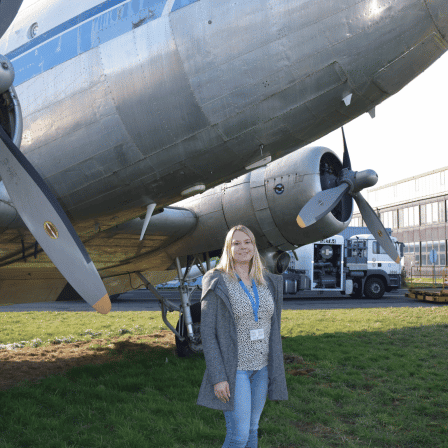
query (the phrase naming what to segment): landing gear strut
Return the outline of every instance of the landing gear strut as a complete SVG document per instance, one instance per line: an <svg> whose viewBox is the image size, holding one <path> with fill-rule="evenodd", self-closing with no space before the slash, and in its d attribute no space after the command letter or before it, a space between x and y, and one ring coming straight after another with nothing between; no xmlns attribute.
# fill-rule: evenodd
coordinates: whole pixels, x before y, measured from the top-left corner
<svg viewBox="0 0 448 448"><path fill-rule="evenodd" d="M182 276L182 270L179 258L177 256L175 261L178 277L180 283L179 288L181 302L180 307L169 300L161 296L157 290L142 274L137 272L137 274L143 282L148 290L152 292L160 302L162 313L162 318L167 327L171 329L175 336L176 346L176 352L179 357L188 357L198 353L202 353L202 342L200 332L201 308L200 302L191 305L190 301L190 297L197 287L190 287L187 285L186 278L192 266L195 264L204 276L205 270L198 256L189 257L187 259L187 266L184 274ZM166 316L167 311L179 311L179 319L175 329L171 325ZM207 252L204 257L208 271L210 268L210 258Z"/></svg>

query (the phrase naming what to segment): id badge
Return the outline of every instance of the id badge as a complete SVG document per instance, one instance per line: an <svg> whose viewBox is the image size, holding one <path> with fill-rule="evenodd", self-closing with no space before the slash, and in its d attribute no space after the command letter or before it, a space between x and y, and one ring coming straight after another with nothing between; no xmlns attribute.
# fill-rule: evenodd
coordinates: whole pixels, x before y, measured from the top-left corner
<svg viewBox="0 0 448 448"><path fill-rule="evenodd" d="M264 339L264 329L256 329L254 330L250 330L250 333L251 341L259 340Z"/></svg>

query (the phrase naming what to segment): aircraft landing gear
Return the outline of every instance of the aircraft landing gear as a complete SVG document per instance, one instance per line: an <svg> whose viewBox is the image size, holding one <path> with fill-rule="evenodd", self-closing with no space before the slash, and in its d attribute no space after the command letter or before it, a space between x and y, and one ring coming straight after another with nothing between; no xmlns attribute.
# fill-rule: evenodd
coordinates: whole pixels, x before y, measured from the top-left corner
<svg viewBox="0 0 448 448"><path fill-rule="evenodd" d="M188 310L184 307L185 312L180 315L176 328L177 332L182 336L184 336L188 328L189 317L191 318L191 323L194 336L194 341L187 337L182 340L176 336L176 352L179 357L189 357L203 352L200 332L201 310L201 304L200 302L190 305L190 297L196 287L192 288L188 287L185 280L193 264L195 264L204 276L205 271L197 256L196 256L191 260L187 259L187 267L183 276L182 275L179 259L176 257L176 265L178 272L178 277L180 282L179 289L180 290L182 303L185 303L189 308ZM208 252L205 255L207 271L210 269L210 258ZM188 291L188 297L187 295L186 291Z"/></svg>
<svg viewBox="0 0 448 448"><path fill-rule="evenodd" d="M202 352L202 342L200 338L200 331L201 309L201 303L199 302L190 306L190 310L191 316L193 323L193 328L194 334L199 336L199 344L196 344L193 350L192 344L189 342L186 336L182 342L176 335L175 339L176 345L176 353L178 357L190 357ZM179 334L184 335L186 331L186 328L184 318L184 314L181 315L176 326L176 329Z"/></svg>
<svg viewBox="0 0 448 448"><path fill-rule="evenodd" d="M201 302L190 305L190 298L193 292L198 287L188 287L186 278L193 264L197 266L201 273L205 275L205 270L198 256L193 257L187 257L187 267L183 276L179 258L176 257L175 262L180 283L179 288L181 302L180 306L178 306L160 294L154 286L139 272L136 273L144 283L147 289L151 291L159 301L162 309L162 318L167 327L175 334L176 350L176 354L180 357L189 357L195 354L203 353L200 331L201 311ZM166 316L167 311L179 311L179 319L175 329L171 325ZM207 252L204 257L205 258L207 270L211 268L209 255Z"/></svg>

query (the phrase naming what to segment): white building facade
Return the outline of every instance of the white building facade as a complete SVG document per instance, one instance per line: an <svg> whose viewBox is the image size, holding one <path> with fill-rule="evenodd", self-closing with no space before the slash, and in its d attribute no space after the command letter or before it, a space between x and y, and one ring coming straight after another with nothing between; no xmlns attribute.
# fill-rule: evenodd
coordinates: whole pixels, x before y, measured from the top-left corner
<svg viewBox="0 0 448 448"><path fill-rule="evenodd" d="M379 215L384 226L392 228L392 235L405 244L404 259L405 268L409 273L411 265L415 267L425 269L433 266L429 259L429 253L434 249L437 253L436 266L440 268L447 266L447 254L448 224L447 220L448 200L448 167L445 167L379 187L364 190L362 194L372 207ZM349 226L361 226L365 224L355 205L354 216Z"/></svg>

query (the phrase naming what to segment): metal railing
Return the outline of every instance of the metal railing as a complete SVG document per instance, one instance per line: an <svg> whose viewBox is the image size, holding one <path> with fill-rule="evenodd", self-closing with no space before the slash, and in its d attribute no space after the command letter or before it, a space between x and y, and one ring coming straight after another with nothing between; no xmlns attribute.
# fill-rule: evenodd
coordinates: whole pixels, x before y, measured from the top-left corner
<svg viewBox="0 0 448 448"><path fill-rule="evenodd" d="M409 285L409 289L428 288L435 288L448 290L448 266L412 266L409 273L406 276L406 281Z"/></svg>

